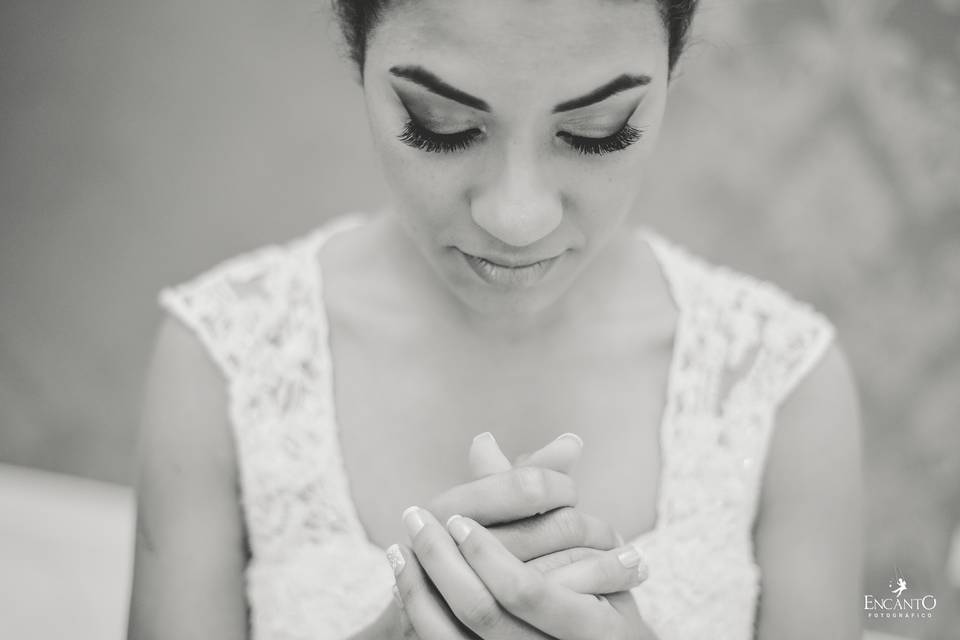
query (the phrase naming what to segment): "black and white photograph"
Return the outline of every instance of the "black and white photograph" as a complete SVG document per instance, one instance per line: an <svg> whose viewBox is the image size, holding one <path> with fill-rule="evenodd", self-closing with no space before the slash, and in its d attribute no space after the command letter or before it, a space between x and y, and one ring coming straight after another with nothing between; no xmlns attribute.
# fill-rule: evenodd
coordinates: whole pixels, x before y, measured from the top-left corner
<svg viewBox="0 0 960 640"><path fill-rule="evenodd" d="M0 1L0 639L43 640L960 640L960 0L79 0Z"/></svg>

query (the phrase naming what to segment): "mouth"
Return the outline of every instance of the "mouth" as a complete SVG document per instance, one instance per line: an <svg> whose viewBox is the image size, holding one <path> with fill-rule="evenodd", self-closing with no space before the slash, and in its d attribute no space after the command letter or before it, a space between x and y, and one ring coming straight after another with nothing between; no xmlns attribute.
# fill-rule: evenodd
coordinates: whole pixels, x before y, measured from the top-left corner
<svg viewBox="0 0 960 640"><path fill-rule="evenodd" d="M531 262L511 261L500 259L496 260L481 257L466 253L458 249L458 253L462 256L467 264L480 279L489 284L502 288L521 288L531 286L543 280L553 267L561 258L563 254Z"/></svg>

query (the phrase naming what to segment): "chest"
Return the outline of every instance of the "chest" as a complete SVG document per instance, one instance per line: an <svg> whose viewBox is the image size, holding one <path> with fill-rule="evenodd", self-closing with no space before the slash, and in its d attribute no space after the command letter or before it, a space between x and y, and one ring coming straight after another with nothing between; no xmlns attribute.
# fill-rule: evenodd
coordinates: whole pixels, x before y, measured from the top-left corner
<svg viewBox="0 0 960 640"><path fill-rule="evenodd" d="M408 505L423 504L451 486L470 481L466 454L473 436L491 430L510 459L540 447L564 432L578 433L586 445L575 473L582 511L606 520L626 537L650 530L655 525L660 473L660 432L672 353L671 328L643 339L607 337L601 345L584 342L571 349L526 349L519 353L466 348L429 332L399 336L374 322L341 324L333 320L330 345L335 380L334 393L341 449L355 507L371 541L383 547L403 538L399 515Z"/></svg>

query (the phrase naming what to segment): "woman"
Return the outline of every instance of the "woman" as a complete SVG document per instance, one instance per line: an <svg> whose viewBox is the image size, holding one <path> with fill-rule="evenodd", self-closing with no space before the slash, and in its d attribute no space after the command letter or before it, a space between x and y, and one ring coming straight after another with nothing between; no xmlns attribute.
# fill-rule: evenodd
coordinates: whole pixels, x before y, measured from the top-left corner
<svg viewBox="0 0 960 640"><path fill-rule="evenodd" d="M395 199L388 212L341 217L283 246L270 246L235 258L160 296L172 316L158 336L145 410L136 561L130 628L134 638L638 638L854 638L860 636L859 425L855 386L828 319L772 285L704 261L647 228L624 228L664 117L669 78L685 41L695 1L550 0L545 2L434 0L335 3L362 82L373 137ZM533 453L511 463L504 453Z"/></svg>

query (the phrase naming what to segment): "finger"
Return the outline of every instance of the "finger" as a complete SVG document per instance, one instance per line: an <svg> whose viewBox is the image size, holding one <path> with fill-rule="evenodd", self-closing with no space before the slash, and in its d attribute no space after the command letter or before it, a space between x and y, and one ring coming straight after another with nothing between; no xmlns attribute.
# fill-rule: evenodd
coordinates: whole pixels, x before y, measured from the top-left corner
<svg viewBox="0 0 960 640"><path fill-rule="evenodd" d="M388 628L394 631L393 635L397 635L397 631L401 640L421 640L404 609L404 604L396 582L392 588L393 597L396 607L389 608L396 611L396 622ZM392 567L402 569L405 562L398 545L393 545L387 549L387 555ZM387 633L381 633L377 638L387 637L391 634ZM394 567L394 563L399 563L400 567Z"/></svg>
<svg viewBox="0 0 960 640"><path fill-rule="evenodd" d="M553 570L573 563L588 558L605 553L600 550L583 547L573 547L535 558L531 560L527 561L528 566L534 567L542 573L548 573Z"/></svg>
<svg viewBox="0 0 960 640"><path fill-rule="evenodd" d="M561 567L547 573L548 579L573 591L583 594L607 594L628 590L641 584L648 576L648 567L638 549L632 545L625 546Z"/></svg>
<svg viewBox="0 0 960 640"><path fill-rule="evenodd" d="M582 439L574 433L565 433L535 452L519 456L515 461L515 466L538 466L555 470L564 473L570 473L579 460L583 445Z"/></svg>
<svg viewBox="0 0 960 640"><path fill-rule="evenodd" d="M400 626L401 638L422 640L467 639L471 637L460 625L442 601L414 555L409 548L392 545L387 551L387 555L395 574L397 593L404 620Z"/></svg>
<svg viewBox="0 0 960 640"><path fill-rule="evenodd" d="M481 637L526 638L546 640L545 636L512 616L500 606L476 574L464 560L456 544L442 525L427 510L411 507L404 514L404 524L412 540L411 547L423 569L457 619Z"/></svg>
<svg viewBox="0 0 960 640"><path fill-rule="evenodd" d="M397 637L403 640L422 640L405 611L398 587L394 584L393 591L395 600L398 606L398 621L397 625L391 628L398 630L392 635L384 635L378 636L379 638L388 637Z"/></svg>
<svg viewBox="0 0 960 640"><path fill-rule="evenodd" d="M389 637L404 637L405 629L410 623L404 621L402 606L397 602L396 587L394 585L395 598L384 609L378 618L372 623L350 636L348 640L380 640Z"/></svg>
<svg viewBox="0 0 960 640"><path fill-rule="evenodd" d="M606 522L570 507L563 507L544 514L496 526L490 526L489 530L520 560L525 561L572 547L588 547L603 550L613 549L618 546L616 531Z"/></svg>
<svg viewBox="0 0 960 640"><path fill-rule="evenodd" d="M616 620L614 609L593 596L573 592L547 579L543 574L515 558L492 534L473 520L463 517L452 517L447 524L450 534L459 546L461 554L497 601L509 612L551 636L565 640L593 640L597 638L615 637L610 633Z"/></svg>
<svg viewBox="0 0 960 640"><path fill-rule="evenodd" d="M568 475L548 469L528 466L509 470L456 486L442 494L428 505L428 509L439 521L444 521L456 512L486 524L494 524L522 519L561 507L574 506L577 500L577 492L574 482Z"/></svg>
<svg viewBox="0 0 960 640"><path fill-rule="evenodd" d="M476 479L510 470L512 466L510 462L500 449L493 435L489 431L475 437L469 450L468 459L472 477Z"/></svg>
<svg viewBox="0 0 960 640"><path fill-rule="evenodd" d="M633 592L628 591L610 594L605 596L610 604L618 613L623 621L624 627L632 630L637 635L634 637L647 638L657 638L656 632L647 625L643 619L635 598Z"/></svg>

